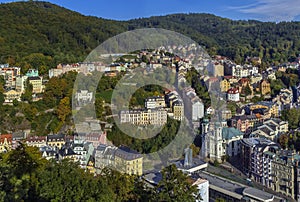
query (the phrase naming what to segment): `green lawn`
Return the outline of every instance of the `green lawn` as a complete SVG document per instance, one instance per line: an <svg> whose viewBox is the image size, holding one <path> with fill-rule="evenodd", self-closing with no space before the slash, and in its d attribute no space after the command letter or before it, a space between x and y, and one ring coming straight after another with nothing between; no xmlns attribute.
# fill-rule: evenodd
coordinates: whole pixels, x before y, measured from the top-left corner
<svg viewBox="0 0 300 202"><path fill-rule="evenodd" d="M96 93L96 98L100 97L100 98L104 99L106 103L111 103L111 99L113 91L114 90L106 90L108 91L99 92L101 93Z"/></svg>

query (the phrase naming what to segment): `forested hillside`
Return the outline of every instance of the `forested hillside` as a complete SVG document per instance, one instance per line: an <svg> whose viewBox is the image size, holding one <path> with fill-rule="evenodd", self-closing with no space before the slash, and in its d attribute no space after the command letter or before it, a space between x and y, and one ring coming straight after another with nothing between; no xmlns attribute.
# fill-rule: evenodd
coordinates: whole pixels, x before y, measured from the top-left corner
<svg viewBox="0 0 300 202"><path fill-rule="evenodd" d="M300 22L267 23L256 21L235 21L208 14L174 14L172 15L122 21L109 20L88 16L84 16L80 14L46 2L30 2L17 2L0 5L0 62L7 62L27 67L34 66L52 66L61 62L74 62L84 60L88 53L105 40L110 37L128 30L147 27L158 27L173 30L191 37L205 47L210 54L218 54L227 56L233 59L237 62L243 62L246 56L258 56L262 58L265 64L276 62L292 61L300 52Z"/></svg>

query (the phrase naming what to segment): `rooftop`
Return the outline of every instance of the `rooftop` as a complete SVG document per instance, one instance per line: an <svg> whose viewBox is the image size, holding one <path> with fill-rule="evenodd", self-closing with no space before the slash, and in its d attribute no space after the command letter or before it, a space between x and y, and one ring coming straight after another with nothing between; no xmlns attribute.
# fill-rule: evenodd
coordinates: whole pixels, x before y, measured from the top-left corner
<svg viewBox="0 0 300 202"><path fill-rule="evenodd" d="M222 130L222 138L228 140L234 138L234 137L243 136L243 133L239 130L233 127L224 127Z"/></svg>

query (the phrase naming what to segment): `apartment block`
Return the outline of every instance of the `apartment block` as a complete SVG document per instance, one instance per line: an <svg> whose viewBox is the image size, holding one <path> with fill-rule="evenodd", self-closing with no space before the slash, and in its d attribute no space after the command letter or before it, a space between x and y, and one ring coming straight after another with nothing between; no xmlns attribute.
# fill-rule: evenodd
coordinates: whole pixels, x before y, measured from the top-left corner
<svg viewBox="0 0 300 202"><path fill-rule="evenodd" d="M120 123L130 123L136 125L164 125L167 121L167 114L166 110L162 109L157 109L153 110L147 109L141 109L137 110L124 110L120 112Z"/></svg>

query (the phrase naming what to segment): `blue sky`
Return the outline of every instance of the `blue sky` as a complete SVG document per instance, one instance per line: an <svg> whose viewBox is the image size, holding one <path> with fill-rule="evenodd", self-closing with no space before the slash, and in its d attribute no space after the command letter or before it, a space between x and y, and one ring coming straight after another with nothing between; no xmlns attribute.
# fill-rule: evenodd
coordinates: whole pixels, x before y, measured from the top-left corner
<svg viewBox="0 0 300 202"><path fill-rule="evenodd" d="M86 15L96 16L111 19L122 20L126 20L135 18L169 14L176 13L210 13L219 16L234 19L255 19L265 21L284 21L299 20L300 10L300 0L222 0L48 0L51 2ZM1 3L12 2L12 0L0 0Z"/></svg>

